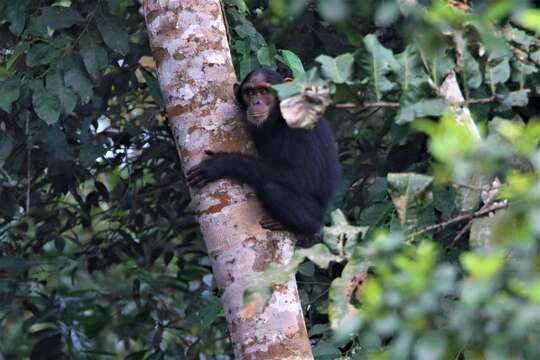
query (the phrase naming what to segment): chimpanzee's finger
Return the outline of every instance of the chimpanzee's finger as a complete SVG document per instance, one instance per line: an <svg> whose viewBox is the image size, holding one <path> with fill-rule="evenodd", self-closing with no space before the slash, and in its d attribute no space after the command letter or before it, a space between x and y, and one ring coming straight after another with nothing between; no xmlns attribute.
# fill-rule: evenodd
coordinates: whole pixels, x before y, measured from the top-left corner
<svg viewBox="0 0 540 360"><path fill-rule="evenodd" d="M186 172L186 177L189 181L190 178L195 176L200 172L198 166L196 166L190 169Z"/></svg>
<svg viewBox="0 0 540 360"><path fill-rule="evenodd" d="M259 223L260 223L261 227L268 230L274 230L272 231L282 230L286 230L284 226L279 222L269 216L264 216Z"/></svg>
<svg viewBox="0 0 540 360"><path fill-rule="evenodd" d="M199 168L195 166L195 168L189 170L186 175L186 179L189 185L193 187L197 187L201 186L201 183L203 183L205 178L203 174Z"/></svg>

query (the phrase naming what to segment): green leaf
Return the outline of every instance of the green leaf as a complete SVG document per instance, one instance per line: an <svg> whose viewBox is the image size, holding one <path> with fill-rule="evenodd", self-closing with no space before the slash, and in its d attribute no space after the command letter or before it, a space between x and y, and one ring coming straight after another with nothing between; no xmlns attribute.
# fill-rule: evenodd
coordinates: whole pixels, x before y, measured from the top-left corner
<svg viewBox="0 0 540 360"><path fill-rule="evenodd" d="M0 67L0 81L2 81L7 80L10 76L11 74L6 68Z"/></svg>
<svg viewBox="0 0 540 360"><path fill-rule="evenodd" d="M62 77L59 71L53 71L47 75L46 87L49 92L56 95L60 101L61 106L63 114L70 114L74 109L77 103L77 95L70 89L65 87L63 82Z"/></svg>
<svg viewBox="0 0 540 360"><path fill-rule="evenodd" d="M69 145L66 138L66 134L59 128L59 125L53 125L55 126L50 126L45 129L44 130L40 137L40 141L42 148L56 160L60 160L64 161L71 160L74 158L72 149Z"/></svg>
<svg viewBox="0 0 540 360"><path fill-rule="evenodd" d="M257 58L260 64L268 66L274 68L276 67L276 58L277 52L274 46L264 46L266 47L261 47L257 52Z"/></svg>
<svg viewBox="0 0 540 360"><path fill-rule="evenodd" d="M302 89L302 86L296 81L292 81L294 82L285 82L287 83L273 85L272 88L276 90L279 98L281 100L287 99L288 98L299 93Z"/></svg>
<svg viewBox="0 0 540 360"><path fill-rule="evenodd" d="M11 107L12 103L16 101L20 95L21 82L17 79L8 79L10 80L0 81L0 108L9 113L11 112Z"/></svg>
<svg viewBox="0 0 540 360"><path fill-rule="evenodd" d="M487 60L495 60L509 57L512 55L507 40L498 33L493 27L477 24L475 24L477 30L480 34L482 43L486 50L489 55Z"/></svg>
<svg viewBox="0 0 540 360"><path fill-rule="evenodd" d="M308 71L303 74L298 78L293 81L288 82L271 86L278 92L278 97L282 100L298 94L305 88L312 88L323 87L327 85L326 81L320 77L317 67L313 67Z"/></svg>
<svg viewBox="0 0 540 360"><path fill-rule="evenodd" d="M324 227L322 231L323 237L323 241L333 253L338 255L344 259L346 259L350 257L358 242L358 237L363 238L367 232L368 227L361 227L350 225L341 210L337 209L331 213L331 226Z"/></svg>
<svg viewBox="0 0 540 360"><path fill-rule="evenodd" d="M372 227L375 227L381 224L389 215L393 213L393 205L389 202L379 202L362 210L358 223L361 225Z"/></svg>
<svg viewBox="0 0 540 360"><path fill-rule="evenodd" d="M291 70L294 78L298 78L304 74L305 72L302 62L298 56L294 53L291 51L282 49L281 51L280 49L281 54L283 57L284 62Z"/></svg>
<svg viewBox="0 0 540 360"><path fill-rule="evenodd" d="M240 79L244 79L250 72L260 67L260 65L255 55L251 55L248 57L243 58L240 60L239 69L239 77Z"/></svg>
<svg viewBox="0 0 540 360"><path fill-rule="evenodd" d="M106 50L97 44L97 43L91 36L86 36L81 39L80 44L80 51L83 62L87 71L95 81L100 80L104 69L108 63L108 55Z"/></svg>
<svg viewBox="0 0 540 360"><path fill-rule="evenodd" d="M404 96L412 102L418 99L421 95L422 88L427 84L427 76L423 69L420 57L415 47L413 46L408 46L403 52L397 55L398 63L397 61L398 67L395 72L397 76L398 82L403 93L401 101L403 103Z"/></svg>
<svg viewBox="0 0 540 360"><path fill-rule="evenodd" d="M248 41L244 40L233 40L232 45L232 49L244 58L249 56L251 51L250 46Z"/></svg>
<svg viewBox="0 0 540 360"><path fill-rule="evenodd" d="M216 322L219 318L224 316L223 308L219 300L212 296L201 299L202 304L198 304L197 308L187 317L186 321L192 323L196 323L200 329L206 329Z"/></svg>
<svg viewBox="0 0 540 360"><path fill-rule="evenodd" d="M15 46L13 54L9 57L5 65L6 70L10 70L19 58L29 50L30 46L29 42L23 41L21 42L20 42Z"/></svg>
<svg viewBox="0 0 540 360"><path fill-rule="evenodd" d="M381 2L377 7L375 15L375 25L382 27L386 27L392 24L396 21L400 14L399 9L396 2L392 2Z"/></svg>
<svg viewBox="0 0 540 360"><path fill-rule="evenodd" d="M322 16L325 20L331 23L335 23L339 22L344 21L347 16L349 12L347 4L344 0L318 0L318 10Z"/></svg>
<svg viewBox="0 0 540 360"><path fill-rule="evenodd" d="M426 53L422 48L422 57L426 59L429 65L430 71L429 69L431 79L439 86L451 70L455 68L455 64L453 58L453 49L449 45L445 44L442 46L440 46Z"/></svg>
<svg viewBox="0 0 540 360"><path fill-rule="evenodd" d="M386 77L391 71L399 69L399 65L392 52L381 45L375 35L371 34L364 37L364 42L365 52L359 52L358 55L364 71L369 78L370 85L372 86L377 100L381 100L384 92L385 93L395 88L395 84Z"/></svg>
<svg viewBox="0 0 540 360"><path fill-rule="evenodd" d="M56 6L52 7L45 7L41 9L41 15L36 18L37 24L41 24L53 30L63 29L68 28L83 21L83 19L74 7L65 7Z"/></svg>
<svg viewBox="0 0 540 360"><path fill-rule="evenodd" d="M43 90L34 91L32 98L32 102L34 110L38 116L48 124L50 125L56 123L58 120L60 115L61 107L60 99L55 95L47 91Z"/></svg>
<svg viewBox="0 0 540 360"><path fill-rule="evenodd" d="M501 251L490 255L482 255L474 253L465 253L460 256L460 261L464 268L474 277L481 279L488 279L497 275L503 268L505 261L505 254Z"/></svg>
<svg viewBox="0 0 540 360"><path fill-rule="evenodd" d="M516 28L509 25L508 24L506 29L505 27L505 30L510 29L510 35L509 33L510 40L522 45L526 48L530 48L529 47L533 42L535 42L535 38L531 36L530 36L524 31Z"/></svg>
<svg viewBox="0 0 540 360"><path fill-rule="evenodd" d="M83 71L74 61L68 61L66 66L67 70L64 73L64 81L65 85L76 93L80 98L82 103L87 103L91 98L93 94L93 87L91 81L88 79Z"/></svg>
<svg viewBox="0 0 540 360"><path fill-rule="evenodd" d="M135 3L135 0L107 0L110 13L118 17L123 17L127 8Z"/></svg>
<svg viewBox="0 0 540 360"><path fill-rule="evenodd" d="M511 77L512 81L519 82L520 86L524 87L525 80L527 76L538 72L538 68L534 65L526 63L515 58L512 58L511 65L512 63L512 73Z"/></svg>
<svg viewBox="0 0 540 360"><path fill-rule="evenodd" d="M353 72L353 67L354 59L353 55L349 53L345 53L338 56L334 58L326 55L322 55L318 56L315 60L321 64L321 72L327 79L339 84L344 83L350 83Z"/></svg>
<svg viewBox="0 0 540 360"><path fill-rule="evenodd" d="M313 354L317 360L332 360L341 358L341 352L337 346L325 340L321 340L314 346L313 350Z"/></svg>
<svg viewBox="0 0 540 360"><path fill-rule="evenodd" d="M111 49L123 55L126 55L129 49L127 26L119 19L115 17L111 16L107 14L100 14L96 19L96 23L99 31L106 45Z"/></svg>
<svg viewBox="0 0 540 360"><path fill-rule="evenodd" d="M261 47L267 46L266 42L264 38L255 28L252 23L245 18L245 16L238 15L233 17L239 24L234 27L234 31L238 34L238 37L248 40L249 44L251 50L255 51Z"/></svg>
<svg viewBox="0 0 540 360"><path fill-rule="evenodd" d="M365 259L361 258L357 256L353 256L344 268L340 277L333 280L329 291L329 305L328 314L331 324L331 328L335 331L338 338L344 338L357 330L359 323L358 309L352 305L354 303L353 299L357 293L361 292L360 288L367 277L369 262Z"/></svg>
<svg viewBox="0 0 540 360"><path fill-rule="evenodd" d="M26 11L27 13L28 6L31 2L31 0L19 0L15 1L6 1L7 7L5 11L5 18L10 24L9 28L12 33L16 35L20 35L24 28L26 22L27 16Z"/></svg>
<svg viewBox="0 0 540 360"><path fill-rule="evenodd" d="M422 360L440 359L444 358L447 346L447 341L444 333L434 332L436 331L432 331L426 333L419 338L414 347L415 359Z"/></svg>
<svg viewBox="0 0 540 360"><path fill-rule="evenodd" d="M411 105L406 105L401 107L396 117L396 124L402 124L414 121L415 119L424 117L429 116L439 116L443 114L445 109L447 105L442 99L429 99L425 100L421 100L418 102Z"/></svg>
<svg viewBox="0 0 540 360"><path fill-rule="evenodd" d="M369 186L367 190L368 194L368 202L384 202L387 198L388 183L385 177L378 176L374 179L373 183Z"/></svg>
<svg viewBox="0 0 540 360"><path fill-rule="evenodd" d="M491 68L489 68L489 81L491 85L493 85L506 82L509 79L510 75L510 67L508 59L503 59L499 64Z"/></svg>
<svg viewBox="0 0 540 360"><path fill-rule="evenodd" d="M33 67L39 65L43 65L51 63L55 59L59 57L62 53L60 49L50 44L46 43L37 43L31 47L26 56L26 66Z"/></svg>
<svg viewBox="0 0 540 360"><path fill-rule="evenodd" d="M415 122L415 127L420 130L425 132L430 135L429 149L432 155L444 162L449 162L458 159L471 150L477 141L463 122L456 122L454 114L450 114L443 116L441 120L437 123L426 120L419 120Z"/></svg>
<svg viewBox="0 0 540 360"><path fill-rule="evenodd" d="M469 51L466 40L459 34L456 34L456 41L463 55L463 61L464 65L462 70L460 74L463 78L465 85L465 97L468 98L469 96L469 89L476 89L481 85L482 81L482 75L479 64Z"/></svg>
<svg viewBox="0 0 540 360"><path fill-rule="evenodd" d="M537 62L540 62L540 49L534 52L535 53L530 54L531 59Z"/></svg>
<svg viewBox="0 0 540 360"><path fill-rule="evenodd" d="M448 188L441 186L435 186L433 190L433 195L434 197L433 204L435 208L442 213L442 219L446 220L450 219L456 208L455 203L455 193L450 189L452 188Z"/></svg>
<svg viewBox="0 0 540 360"><path fill-rule="evenodd" d="M518 18L518 21L525 27L530 29L534 31L540 32L540 10L538 9L528 9L521 12Z"/></svg>
<svg viewBox="0 0 540 360"><path fill-rule="evenodd" d="M433 198L431 190L431 185L433 181L432 177L421 174L409 173L389 173L387 176L390 195L398 214L402 226L407 230L414 228L418 223L423 210L432 203Z"/></svg>
<svg viewBox="0 0 540 360"><path fill-rule="evenodd" d="M307 258L321 268L327 268L331 262L339 262L343 260L341 256L333 254L328 247L322 244L317 244L307 249L301 249L298 253L298 259L302 259Z"/></svg>
<svg viewBox="0 0 540 360"><path fill-rule="evenodd" d="M148 87L148 90L150 94L154 99L154 100L159 107L163 109L165 108L165 102L164 102L159 83L158 79L155 77L150 73L144 69L141 69L143 76Z"/></svg>
<svg viewBox="0 0 540 360"><path fill-rule="evenodd" d="M297 82L303 87L316 87L328 85L326 80L321 78L320 74L317 67L313 67L302 75L301 77L297 79Z"/></svg>
<svg viewBox="0 0 540 360"><path fill-rule="evenodd" d="M513 91L506 94L505 96L502 100L502 104L503 104L510 107L515 106L519 107L527 105L529 100L529 90L521 90L517 91Z"/></svg>

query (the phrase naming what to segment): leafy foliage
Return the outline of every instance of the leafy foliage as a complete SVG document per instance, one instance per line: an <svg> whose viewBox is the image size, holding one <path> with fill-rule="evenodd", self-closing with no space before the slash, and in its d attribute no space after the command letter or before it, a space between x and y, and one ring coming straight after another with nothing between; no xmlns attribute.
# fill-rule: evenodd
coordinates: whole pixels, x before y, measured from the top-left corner
<svg viewBox="0 0 540 360"><path fill-rule="evenodd" d="M337 135L345 177L335 207L340 208L323 234L321 243L299 249L289 267L270 267L256 292L296 271L308 330L317 359L352 358L538 358L540 284L538 280L539 203L538 194L540 85L540 46L538 12L525 1L432 1L415 5L401 1L369 2L321 1L258 1L226 0L231 50L239 78L263 64L293 76L295 81L275 87L283 100L310 88L330 88L333 105L326 113ZM150 54L138 0L72 0L42 1L21 0L0 2L0 336L0 352L5 359L32 358L185 358L231 356L220 302L213 296L209 262L196 227L173 141L162 110L164 105Z"/></svg>
<svg viewBox="0 0 540 360"><path fill-rule="evenodd" d="M131 0L34 2L25 0L0 4L0 39L3 51L0 60L0 265L0 351L5 359L26 358L38 359L127 357L132 358L183 357L190 353L222 353L229 350L221 306L211 293L212 279L203 245L197 234L195 221L188 207L189 200L175 148L162 111L163 103L153 68L144 69L138 61L150 53L139 3Z"/></svg>

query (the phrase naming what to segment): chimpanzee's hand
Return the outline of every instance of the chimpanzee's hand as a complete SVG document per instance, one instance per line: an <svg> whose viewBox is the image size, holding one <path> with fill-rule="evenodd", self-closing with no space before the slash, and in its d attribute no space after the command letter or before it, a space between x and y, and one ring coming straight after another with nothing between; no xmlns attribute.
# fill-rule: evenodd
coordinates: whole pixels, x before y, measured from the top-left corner
<svg viewBox="0 0 540 360"><path fill-rule="evenodd" d="M213 181L223 177L224 166L225 164L225 159L230 154L224 153L220 153L207 150L204 152L210 156L187 172L186 176L188 184L192 187L202 187Z"/></svg>
<svg viewBox="0 0 540 360"><path fill-rule="evenodd" d="M267 215L265 215L259 222L262 228L267 230L278 231L286 231L287 229L279 222L271 217Z"/></svg>

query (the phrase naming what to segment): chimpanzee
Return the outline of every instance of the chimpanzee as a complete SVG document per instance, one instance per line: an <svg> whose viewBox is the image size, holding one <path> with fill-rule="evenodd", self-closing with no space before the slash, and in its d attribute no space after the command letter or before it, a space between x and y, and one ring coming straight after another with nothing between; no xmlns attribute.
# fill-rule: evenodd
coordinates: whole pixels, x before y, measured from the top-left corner
<svg viewBox="0 0 540 360"><path fill-rule="evenodd" d="M324 118L320 119L313 129L295 129L288 127L280 111L277 96L271 86L283 82L283 78L275 71L265 68L261 68L249 73L240 85L235 85L236 96L250 126L259 157L238 153L217 153L206 151L209 157L187 172L188 183L192 186L203 186L214 180L226 177L233 178L252 186L270 216L263 217L260 223L263 228L271 230L288 230L301 234L313 234L319 231L324 221L324 215L340 181L340 167L337 148L331 129Z"/></svg>

